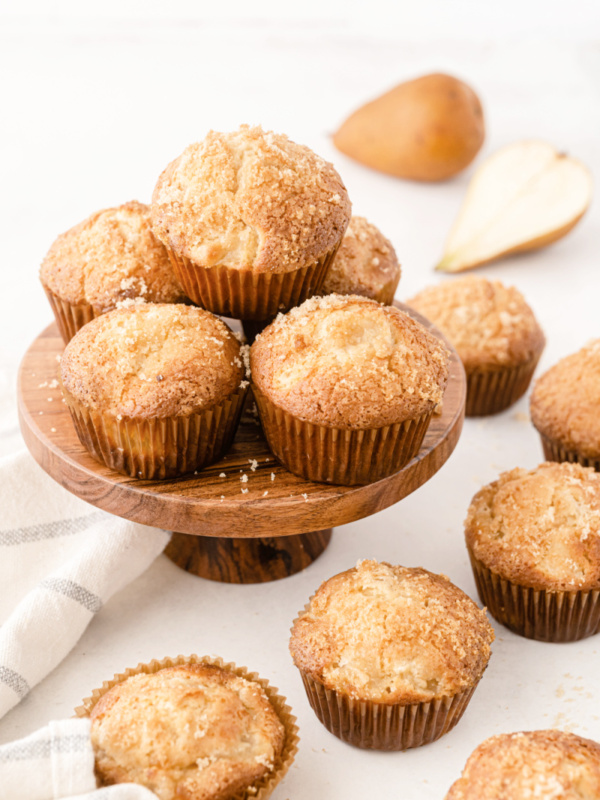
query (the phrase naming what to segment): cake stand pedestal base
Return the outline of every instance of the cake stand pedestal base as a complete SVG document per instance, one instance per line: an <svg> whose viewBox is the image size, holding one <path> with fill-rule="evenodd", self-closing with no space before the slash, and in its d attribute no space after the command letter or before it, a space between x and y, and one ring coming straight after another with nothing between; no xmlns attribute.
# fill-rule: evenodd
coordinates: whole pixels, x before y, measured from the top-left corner
<svg viewBox="0 0 600 800"><path fill-rule="evenodd" d="M288 536L261 538L220 538L174 533L165 553L177 566L200 577L228 583L262 583L287 577L306 568L325 550L332 536L332 528L323 530Z"/></svg>

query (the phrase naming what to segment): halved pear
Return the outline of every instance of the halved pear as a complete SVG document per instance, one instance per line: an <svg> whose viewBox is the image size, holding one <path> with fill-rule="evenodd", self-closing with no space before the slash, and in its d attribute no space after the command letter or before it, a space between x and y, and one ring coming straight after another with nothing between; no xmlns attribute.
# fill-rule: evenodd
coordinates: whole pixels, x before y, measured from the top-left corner
<svg viewBox="0 0 600 800"><path fill-rule="evenodd" d="M562 153L544 141L523 141L504 147L488 158L476 171L469 185L464 203L447 241L443 257L436 269L446 272L461 272L510 254L540 248L561 238L569 232L581 218L590 204L592 193L592 177L587 168L580 162Z"/></svg>

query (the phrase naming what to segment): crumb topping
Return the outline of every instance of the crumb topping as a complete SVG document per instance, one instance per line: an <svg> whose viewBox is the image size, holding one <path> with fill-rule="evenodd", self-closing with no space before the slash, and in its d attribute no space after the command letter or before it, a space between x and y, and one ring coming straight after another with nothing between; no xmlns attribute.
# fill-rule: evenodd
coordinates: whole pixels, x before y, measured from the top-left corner
<svg viewBox="0 0 600 800"><path fill-rule="evenodd" d="M493 366L514 366L525 363L540 354L545 344L544 335L532 311L519 291L513 287L506 287L498 281L490 281L479 277L470 276L460 279L454 279L425 289L406 303L432 322L445 334L456 349L466 368Z"/></svg>
<svg viewBox="0 0 600 800"><path fill-rule="evenodd" d="M393 297L400 278L401 271L395 251L391 243L376 226L368 222L364 217L353 216L334 260L326 276L322 290L323 294L336 293L346 295L359 295L378 299L378 295L385 290L388 296Z"/></svg>
<svg viewBox="0 0 600 800"><path fill-rule="evenodd" d="M460 779L455 782L446 796L446 800L533 800L591 800L600 796L600 744L560 730L539 730L493 736L477 747L468 759Z"/></svg>
<svg viewBox="0 0 600 800"><path fill-rule="evenodd" d="M227 326L217 317L205 310L184 305L148 304L136 308L115 310L96 318L81 329L66 347L61 362L61 377L63 388L85 406L120 417L157 417L186 416L220 402L237 390L244 375L239 344Z"/></svg>
<svg viewBox="0 0 600 800"><path fill-rule="evenodd" d="M351 205L345 187L333 166L304 146L294 143L285 136L243 124L237 131L229 133L210 132L202 142L191 145L163 171L153 192L152 221L155 234L167 245L179 254L204 267L221 265L260 272L285 272L311 265L339 243L349 222Z"/></svg>
<svg viewBox="0 0 600 800"><path fill-rule="evenodd" d="M364 559L354 568L334 576L321 586L293 626L290 649L295 664L328 687L345 693L354 698L393 703L427 702L435 698L456 693L476 683L487 665L494 635L485 613L463 592L442 575L435 575L423 569L403 567Z"/></svg>
<svg viewBox="0 0 600 800"><path fill-rule="evenodd" d="M579 351L564 358L542 375L535 383L531 398L531 415L533 424L540 433L563 444L566 448L575 450L585 457L598 458L600 454L600 338L590 342Z"/></svg>
<svg viewBox="0 0 600 800"><path fill-rule="evenodd" d="M40 276L41 282L62 299L75 305L86 303L92 305L97 315L122 305L146 302L182 302L186 300L184 293L173 273L166 249L153 234L150 225L150 207L137 202L130 202L120 206L97 212L56 239L41 265Z"/></svg>
<svg viewBox="0 0 600 800"><path fill-rule="evenodd" d="M285 735L283 726L261 686L216 666L194 664L164 669L152 674L137 674L116 685L101 697L91 713L91 733L97 771L105 783L135 782L149 788L162 800L177 800L184 797L196 800L225 800L259 780L272 769L283 748Z"/></svg>
<svg viewBox="0 0 600 800"><path fill-rule="evenodd" d="M576 464L547 462L531 470L517 468L500 475L499 479L480 490L472 500L465 525L467 543L476 557L491 570L516 583L534 588L561 591L600 589L600 474Z"/></svg>
<svg viewBox="0 0 600 800"><path fill-rule="evenodd" d="M448 351L441 341L406 314L393 307L382 306L374 301L356 296L329 295L310 299L286 314L281 314L256 339L251 348L250 357L253 382L277 405L296 416L314 423L346 428L380 427L413 418L430 411L441 401L448 376Z"/></svg>

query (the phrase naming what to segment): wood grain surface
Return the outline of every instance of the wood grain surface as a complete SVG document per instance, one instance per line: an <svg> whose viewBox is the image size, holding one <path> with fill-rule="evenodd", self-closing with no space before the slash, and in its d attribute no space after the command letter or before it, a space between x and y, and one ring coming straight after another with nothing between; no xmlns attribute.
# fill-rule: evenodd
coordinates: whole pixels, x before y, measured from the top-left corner
<svg viewBox="0 0 600 800"><path fill-rule="evenodd" d="M348 487L309 482L291 474L276 462L267 445L251 408L245 412L231 449L222 460L196 474L177 479L158 482L140 481L113 472L93 459L79 442L56 380L63 343L54 323L36 338L22 360L19 373L18 396L21 428L28 448L44 470L60 484L87 502L121 517L183 533L207 537L280 537L322 530L366 517L399 501L428 480L447 460L458 441L464 416L466 385L462 363L452 350L449 383L445 394L442 413L434 416L418 456L399 472L373 484ZM411 312L429 327L427 321Z"/></svg>

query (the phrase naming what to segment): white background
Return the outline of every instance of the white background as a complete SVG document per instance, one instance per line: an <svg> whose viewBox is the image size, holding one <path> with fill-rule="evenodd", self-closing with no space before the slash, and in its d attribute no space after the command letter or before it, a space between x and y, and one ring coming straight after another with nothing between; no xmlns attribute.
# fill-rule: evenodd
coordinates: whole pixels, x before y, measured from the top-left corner
<svg viewBox="0 0 600 800"><path fill-rule="evenodd" d="M474 168L442 185L423 185L395 180L362 168L335 151L329 136L352 109L404 79L440 69L464 78L478 91L485 107L488 135L477 163L500 146L523 138L540 137L575 155L600 175L600 4L589 2L467 2L338 2L204 4L191 2L9 3L0 4L0 214L3 282L0 297L0 449L7 454L22 446L16 426L14 375L20 356L52 316L36 277L39 263L55 236L98 209L134 198L147 202L159 171L189 143L202 137L210 127L226 131L243 122L260 123L307 145L334 162L345 181L357 212L368 216L393 241L404 269L397 297L403 299L440 278L432 271ZM182 653L217 654L255 669L283 690L299 719L302 742L295 765L273 798L301 800L378 797L417 800L442 798L472 749L491 733L557 725L600 740L598 638L567 646L528 642L496 626L497 638L488 670L460 726L435 744L404 754L363 753L342 744L321 727L307 704L300 681L287 652L288 631L294 616L321 581L367 556L443 572L474 597L475 591L463 543L462 524L472 493L505 469L534 466L542 459L539 439L527 420L526 398L504 414L484 420L468 420L455 454L437 476L405 501L373 517L338 529L326 553L305 572L281 582L255 586L231 586L207 582L182 572L162 556L145 575L105 605L71 655L0 723L0 742L24 735L51 718L70 715L83 696L115 672L149 659ZM600 225L596 205L572 234L552 248L482 268L480 274L518 285L535 310L548 338L541 370L598 335Z"/></svg>

